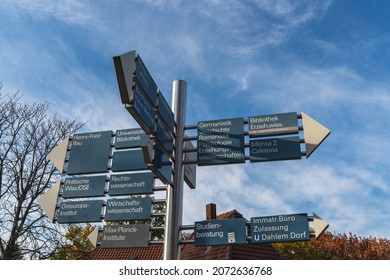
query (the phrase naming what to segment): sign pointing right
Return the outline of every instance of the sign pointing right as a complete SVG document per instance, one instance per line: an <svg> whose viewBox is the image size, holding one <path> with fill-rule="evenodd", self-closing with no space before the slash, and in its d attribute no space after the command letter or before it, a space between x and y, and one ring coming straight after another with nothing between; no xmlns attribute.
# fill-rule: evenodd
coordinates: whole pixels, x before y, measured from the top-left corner
<svg viewBox="0 0 390 280"><path fill-rule="evenodd" d="M312 216L314 224L315 234L315 238L320 238L320 237L326 230L329 226L329 225L326 221L322 220L319 216L314 213L313 212L313 216Z"/></svg>
<svg viewBox="0 0 390 280"><path fill-rule="evenodd" d="M306 149L306 157L308 158L329 135L330 134L330 130L319 123L303 112L302 113L302 118L304 133L304 137Z"/></svg>

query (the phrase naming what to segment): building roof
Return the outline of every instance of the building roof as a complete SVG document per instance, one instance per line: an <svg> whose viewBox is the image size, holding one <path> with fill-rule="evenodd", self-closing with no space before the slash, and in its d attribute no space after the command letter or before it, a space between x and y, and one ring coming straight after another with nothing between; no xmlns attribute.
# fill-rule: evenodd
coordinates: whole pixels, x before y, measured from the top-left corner
<svg viewBox="0 0 390 280"><path fill-rule="evenodd" d="M143 248L97 248L82 257L81 259L90 260L127 260L131 259L146 260L161 260L163 255L163 245L150 245L149 247Z"/></svg>
<svg viewBox="0 0 390 280"><path fill-rule="evenodd" d="M248 243L246 244L218 245L216 246L196 246L192 244L185 244L181 246L181 259L184 260L272 260L283 259L279 252L269 243ZM146 260L161 260L163 256L163 245L150 245L149 247L143 248L101 248L99 247L86 254L82 259L95 260L127 260L131 259ZM218 219L227 219L242 218L243 216L237 210L233 210L219 215L214 218ZM210 213L206 213L206 217L210 219ZM193 239L195 235L191 234L189 239Z"/></svg>

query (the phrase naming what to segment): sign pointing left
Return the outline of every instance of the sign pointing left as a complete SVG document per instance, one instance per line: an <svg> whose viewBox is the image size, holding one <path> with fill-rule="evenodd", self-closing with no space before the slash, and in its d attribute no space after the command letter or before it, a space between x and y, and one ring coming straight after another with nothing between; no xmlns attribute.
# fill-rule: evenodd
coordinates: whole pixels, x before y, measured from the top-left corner
<svg viewBox="0 0 390 280"><path fill-rule="evenodd" d="M67 137L61 141L57 146L52 149L52 150L48 155L48 157L60 173L63 173L64 169L65 159L68 147L69 139L69 137Z"/></svg>
<svg viewBox="0 0 390 280"><path fill-rule="evenodd" d="M38 198L38 203L47 215L51 221L53 221L56 208L57 200L61 183L61 180L58 180L39 200Z"/></svg>

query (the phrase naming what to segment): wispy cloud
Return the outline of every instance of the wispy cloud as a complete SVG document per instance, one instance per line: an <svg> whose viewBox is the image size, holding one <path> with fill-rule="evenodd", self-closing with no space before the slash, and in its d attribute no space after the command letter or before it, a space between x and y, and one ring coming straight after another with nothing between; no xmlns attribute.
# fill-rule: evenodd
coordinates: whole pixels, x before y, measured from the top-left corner
<svg viewBox="0 0 390 280"><path fill-rule="evenodd" d="M93 12L88 5L86 1L64 0L57 1L43 0L30 1L26 0L20 0L10 1L6 0L2 3L10 10L7 10L15 16L20 16L20 12L24 12L28 14L33 17L40 19L50 19L54 18L58 20L68 24L85 25L90 25L93 20Z"/></svg>

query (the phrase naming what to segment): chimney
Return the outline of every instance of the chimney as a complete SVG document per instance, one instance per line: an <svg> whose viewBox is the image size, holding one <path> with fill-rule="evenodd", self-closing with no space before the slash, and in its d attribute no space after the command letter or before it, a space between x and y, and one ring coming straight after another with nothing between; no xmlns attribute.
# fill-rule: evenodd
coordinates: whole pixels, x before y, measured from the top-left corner
<svg viewBox="0 0 390 280"><path fill-rule="evenodd" d="M216 204L212 203L210 203L206 205L206 220L211 220L216 219L217 214L216 213Z"/></svg>

